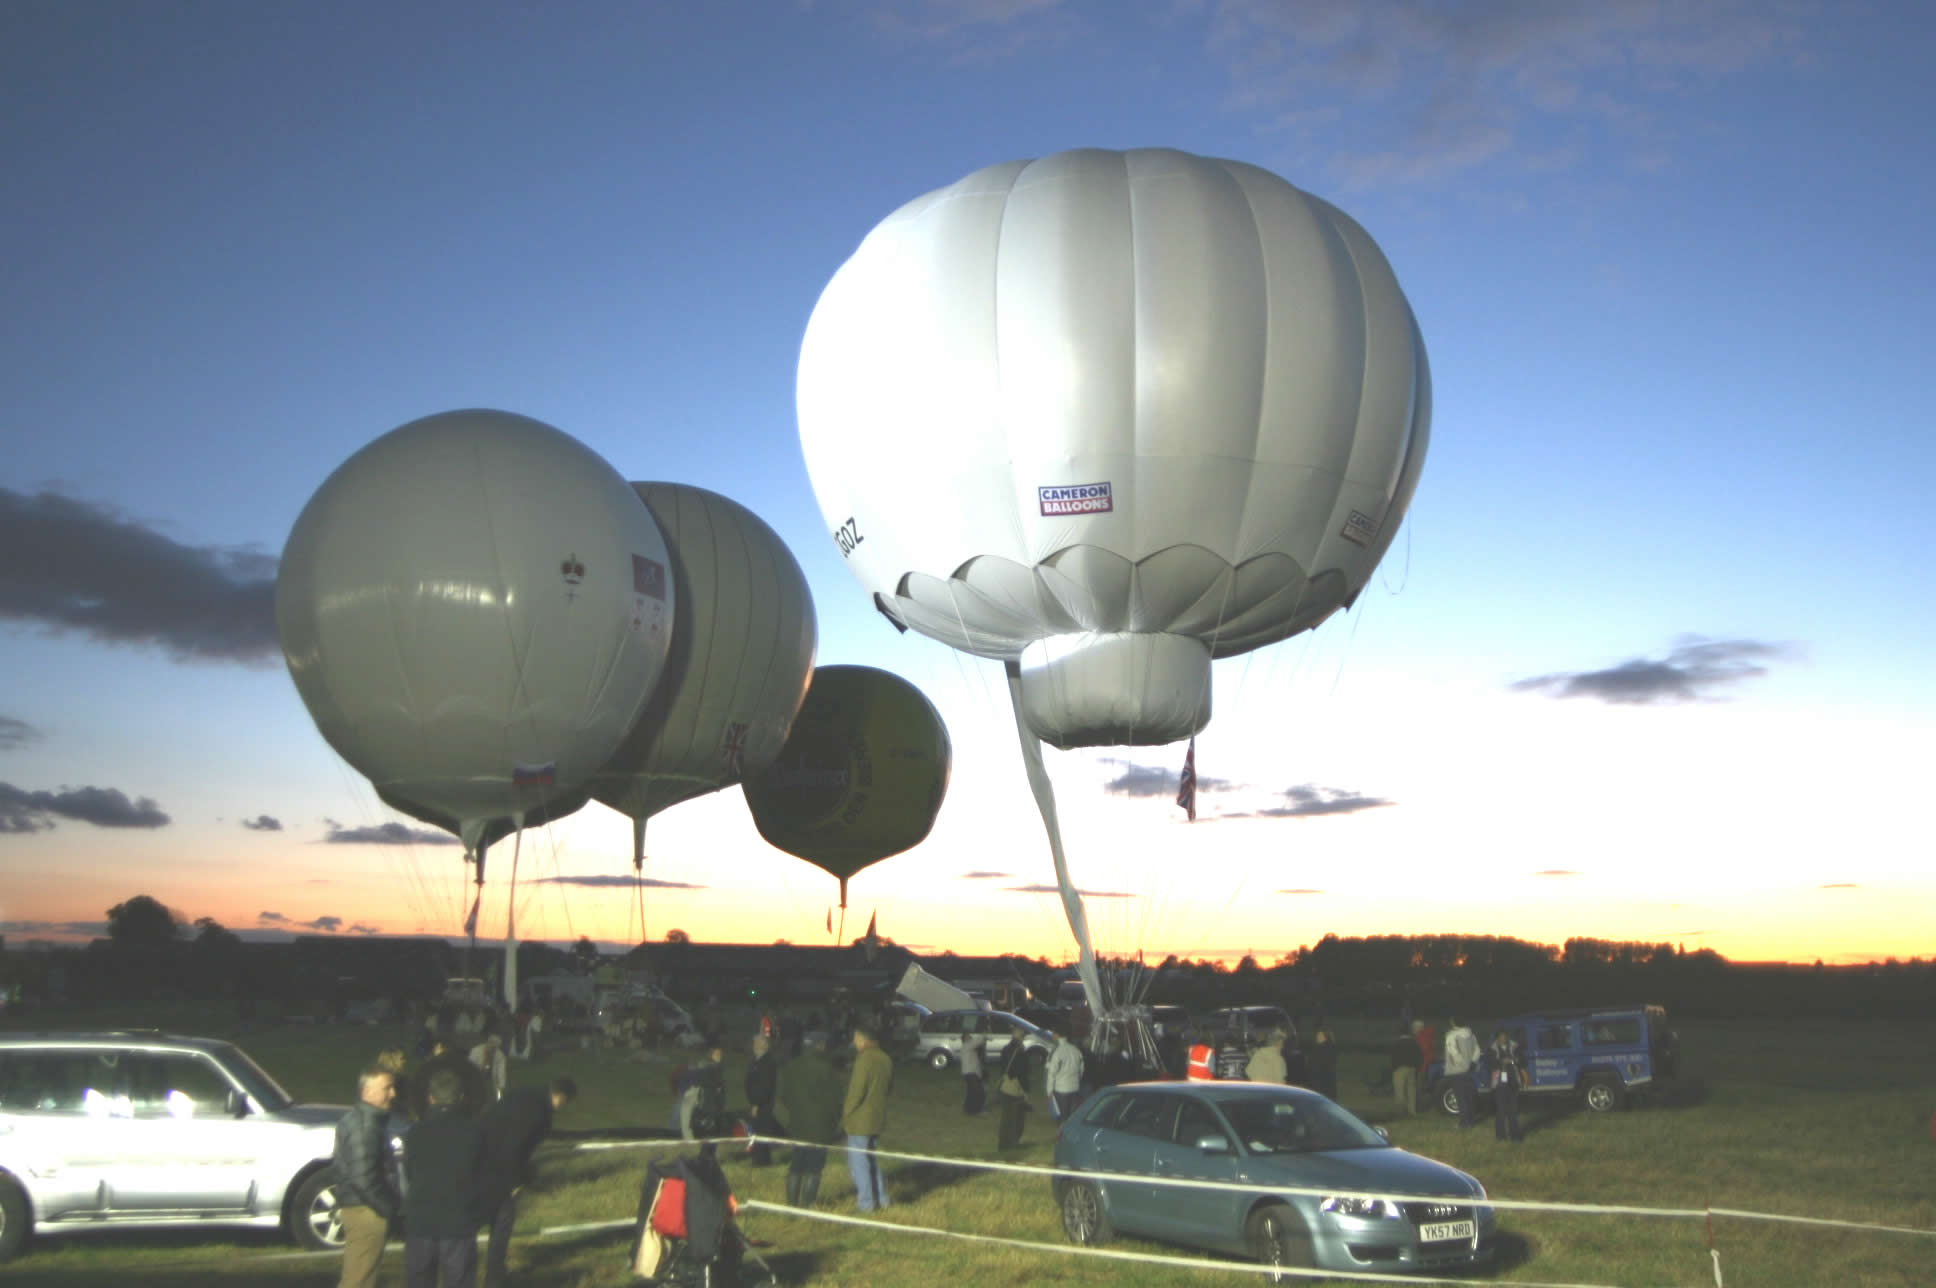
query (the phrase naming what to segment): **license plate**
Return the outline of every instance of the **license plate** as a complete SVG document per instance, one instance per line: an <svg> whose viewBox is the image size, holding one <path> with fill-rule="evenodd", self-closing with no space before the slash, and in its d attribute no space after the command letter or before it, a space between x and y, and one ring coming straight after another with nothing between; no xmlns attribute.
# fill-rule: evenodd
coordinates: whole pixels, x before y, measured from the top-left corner
<svg viewBox="0 0 1936 1288"><path fill-rule="evenodd" d="M1459 1221L1426 1224L1419 1226L1419 1238L1421 1242L1430 1242L1460 1239L1470 1240L1476 1231L1472 1221Z"/></svg>

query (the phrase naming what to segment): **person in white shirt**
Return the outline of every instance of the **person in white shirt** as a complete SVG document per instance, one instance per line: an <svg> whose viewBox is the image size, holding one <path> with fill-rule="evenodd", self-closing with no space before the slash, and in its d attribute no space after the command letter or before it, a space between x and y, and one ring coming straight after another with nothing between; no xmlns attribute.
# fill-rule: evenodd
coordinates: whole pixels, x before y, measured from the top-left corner
<svg viewBox="0 0 1936 1288"><path fill-rule="evenodd" d="M1082 1100L1081 1087L1084 1064L1082 1052L1065 1034L1057 1033L1047 1061L1046 1074L1053 1112L1058 1122L1066 1120Z"/></svg>
<svg viewBox="0 0 1936 1288"><path fill-rule="evenodd" d="M1468 1129L1476 1122L1475 1103L1477 1090L1472 1073L1482 1054L1481 1045L1472 1029L1453 1016L1448 1016L1444 1045L1444 1075L1447 1080L1455 1080L1459 1090L1459 1129Z"/></svg>
<svg viewBox="0 0 1936 1288"><path fill-rule="evenodd" d="M970 1116L980 1115L985 1106L984 1059L986 1040L983 1034L977 1031L964 1034L960 1050L960 1064L964 1082L963 1113Z"/></svg>

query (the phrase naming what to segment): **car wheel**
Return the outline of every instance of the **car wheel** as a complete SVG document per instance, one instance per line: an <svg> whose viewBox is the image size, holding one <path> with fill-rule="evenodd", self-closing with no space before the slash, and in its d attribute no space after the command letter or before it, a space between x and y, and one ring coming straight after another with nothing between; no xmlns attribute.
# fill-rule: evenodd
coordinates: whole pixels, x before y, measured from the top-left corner
<svg viewBox="0 0 1936 1288"><path fill-rule="evenodd" d="M28 1235L30 1224L26 1196L18 1184L9 1178L0 1175L0 1262L5 1262L17 1255Z"/></svg>
<svg viewBox="0 0 1936 1288"><path fill-rule="evenodd" d="M929 1054L928 1061L931 1067L939 1072L946 1072L954 1062L951 1053L945 1048L937 1047Z"/></svg>
<svg viewBox="0 0 1936 1288"><path fill-rule="evenodd" d="M1301 1223L1289 1207L1282 1204L1273 1204L1256 1209L1246 1222L1246 1242L1254 1259L1274 1270L1305 1269L1315 1268L1310 1241ZM1287 1282L1301 1277L1273 1273L1268 1280L1274 1283Z"/></svg>
<svg viewBox="0 0 1936 1288"><path fill-rule="evenodd" d="M1471 1093L1463 1083L1457 1080L1448 1080L1441 1083L1437 1089L1436 1099L1444 1113L1455 1118L1463 1117L1464 1102Z"/></svg>
<svg viewBox="0 0 1936 1288"><path fill-rule="evenodd" d="M1084 1181L1069 1181L1063 1186L1060 1202L1061 1221L1065 1235L1072 1243L1083 1246L1099 1246L1110 1241L1115 1235L1100 1192L1092 1183Z"/></svg>
<svg viewBox="0 0 1936 1288"><path fill-rule="evenodd" d="M325 1167L311 1173L298 1188L288 1210L289 1233L300 1246L313 1251L339 1250L344 1246L345 1236L336 1187L337 1178L333 1169Z"/></svg>
<svg viewBox="0 0 1936 1288"><path fill-rule="evenodd" d="M1597 1077L1587 1082L1584 1089L1585 1102L1589 1110L1596 1112L1610 1112L1626 1108L1627 1094L1623 1085L1613 1078Z"/></svg>

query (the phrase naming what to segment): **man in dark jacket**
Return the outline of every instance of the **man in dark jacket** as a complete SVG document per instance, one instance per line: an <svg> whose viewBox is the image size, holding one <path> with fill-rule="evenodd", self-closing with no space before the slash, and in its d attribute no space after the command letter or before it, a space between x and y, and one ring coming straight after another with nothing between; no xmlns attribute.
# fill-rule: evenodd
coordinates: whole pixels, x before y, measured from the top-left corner
<svg viewBox="0 0 1936 1288"><path fill-rule="evenodd" d="M569 1076L554 1077L547 1088L529 1087L514 1088L487 1110L482 1119L486 1150L482 1187L483 1210L491 1224L484 1276L485 1288L499 1288L506 1280L508 1246L517 1213L517 1197L532 1178L532 1157L553 1124L554 1114L577 1097L576 1083Z"/></svg>
<svg viewBox="0 0 1936 1288"><path fill-rule="evenodd" d="M476 1278L476 1233L483 1220L481 1181L485 1164L485 1139L482 1126L458 1107L463 1091L462 1081L453 1070L441 1069L428 1080L429 1113L413 1127L404 1161L408 1192L404 1203L406 1283L412 1288L460 1288L472 1288Z"/></svg>
<svg viewBox="0 0 1936 1288"><path fill-rule="evenodd" d="M771 1039L762 1033L754 1037L752 1045L753 1057L744 1077L744 1089L749 1107L749 1130L756 1136L767 1137L781 1135L784 1129L773 1113L778 1084L779 1065L771 1049ZM750 1152L753 1165L762 1167L771 1164L772 1146L762 1141L753 1145Z"/></svg>
<svg viewBox="0 0 1936 1288"><path fill-rule="evenodd" d="M396 1094L392 1073L374 1066L359 1074L358 1099L336 1126L333 1161L337 1175L336 1194L345 1235L345 1248L338 1288L369 1288L375 1284L389 1225L397 1216L402 1203L391 1175L388 1112Z"/></svg>
<svg viewBox="0 0 1936 1288"><path fill-rule="evenodd" d="M799 1142L792 1149L786 1181L786 1198L790 1206L809 1207L815 1202L827 1156L827 1145L841 1140L845 1085L827 1054L825 1033L813 1032L804 1035L802 1054L781 1068L777 1088L778 1105L785 1112L791 1138Z"/></svg>
<svg viewBox="0 0 1936 1288"><path fill-rule="evenodd" d="M439 1040L433 1044L433 1054L420 1067L410 1081L412 1096L408 1109L412 1118L418 1120L426 1116L429 1108L428 1085L439 1071L450 1071L459 1078L460 1094L456 1107L468 1116L478 1114L490 1100L488 1081L483 1070L469 1061L465 1053Z"/></svg>

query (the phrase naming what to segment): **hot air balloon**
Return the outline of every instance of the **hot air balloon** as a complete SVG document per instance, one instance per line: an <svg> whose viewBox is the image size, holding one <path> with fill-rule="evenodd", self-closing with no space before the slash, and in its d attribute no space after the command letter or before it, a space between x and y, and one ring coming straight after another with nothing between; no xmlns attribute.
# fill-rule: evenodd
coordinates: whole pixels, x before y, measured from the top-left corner
<svg viewBox="0 0 1936 1288"><path fill-rule="evenodd" d="M774 764L742 784L758 832L773 846L816 865L838 879L843 920L849 879L867 866L912 848L927 837L939 813L951 768L951 743L939 714L920 690L894 674L865 666L836 665L817 667L788 737Z"/></svg>
<svg viewBox="0 0 1936 1288"><path fill-rule="evenodd" d="M771 764L780 751L807 690L816 646L817 628L811 596L799 566L777 534L746 507L706 489L674 483L634 483L633 487L665 536L679 609L665 671L639 720L613 757L589 782L593 797L634 820L634 866L643 869L645 820L667 807L734 784Z"/></svg>
<svg viewBox="0 0 1936 1288"><path fill-rule="evenodd" d="M323 737L395 808L458 834L482 884L485 848L508 831L582 805L587 780L615 751L642 711L666 662L676 603L665 541L637 495L603 459L568 435L537 421L497 410L440 413L405 425L367 444L330 475L302 511L285 548L275 593L279 637L295 685Z"/></svg>
<svg viewBox="0 0 1936 1288"><path fill-rule="evenodd" d="M1081 902L1069 878L1039 742L1063 748L1168 742L1195 735L1211 718L1211 662L1307 631L1355 600L1399 528L1426 458L1430 379L1420 331L1385 257L1361 227L1337 208L1254 166L1163 150L1082 150L986 168L907 204L876 227L825 287L805 331L796 386L800 436L812 483L836 545L880 612L900 627L1004 663L1030 780L1040 806L1091 1004L1104 1012Z"/></svg>

